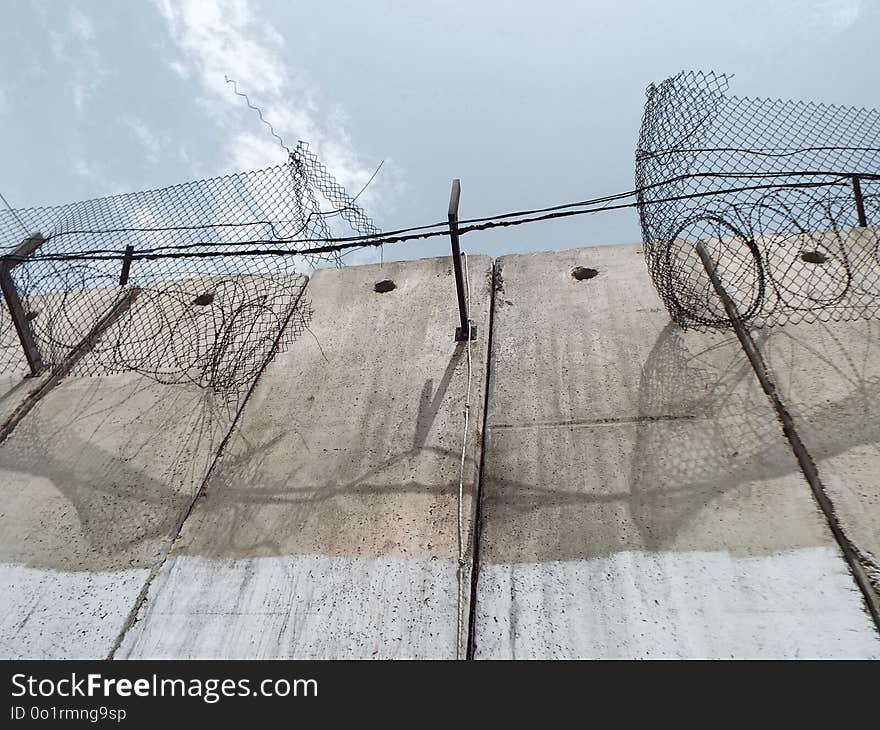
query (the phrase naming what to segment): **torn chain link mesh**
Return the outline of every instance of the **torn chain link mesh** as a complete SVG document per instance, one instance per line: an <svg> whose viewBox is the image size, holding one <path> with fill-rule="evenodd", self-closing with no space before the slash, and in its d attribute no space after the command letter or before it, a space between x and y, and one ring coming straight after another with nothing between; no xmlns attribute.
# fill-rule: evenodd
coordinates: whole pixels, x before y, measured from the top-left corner
<svg viewBox="0 0 880 730"><path fill-rule="evenodd" d="M163 383L191 383L220 392L238 392L254 378L270 355L296 338L308 324L310 310L304 294L307 272L320 265L341 265L341 252L301 253L302 243L348 231L360 235L378 235L378 229L308 148L300 142L285 164L266 169L53 207L0 211L0 251L9 269L43 362L49 367L61 364L116 307L120 310L110 326L90 346L71 372L82 375L137 372ZM22 350L7 306L0 306L0 373L23 368ZM22 223L29 233L38 231L44 240L34 252L20 259L9 258L25 237ZM271 248L291 255L250 255Z"/></svg>
<svg viewBox="0 0 880 730"><path fill-rule="evenodd" d="M636 188L645 255L653 282L673 320L682 326L711 329L731 326L694 246L700 241L709 253L722 284L736 304L741 319L754 327L775 324L872 318L880 314L880 266L877 225L880 220L880 111L805 102L740 98L727 95L729 77L715 73L685 72L649 87L636 155Z"/></svg>

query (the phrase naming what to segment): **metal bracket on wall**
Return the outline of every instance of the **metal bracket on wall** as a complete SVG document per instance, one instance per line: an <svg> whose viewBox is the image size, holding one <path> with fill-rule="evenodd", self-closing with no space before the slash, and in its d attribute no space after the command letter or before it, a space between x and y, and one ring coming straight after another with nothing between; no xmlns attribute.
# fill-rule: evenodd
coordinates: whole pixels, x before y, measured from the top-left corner
<svg viewBox="0 0 880 730"><path fill-rule="evenodd" d="M462 274L461 255L459 244L458 217L458 212L460 196L460 179L453 179L448 212L448 218L452 252L452 257L460 318L460 326L455 329L455 341L477 340L477 328L469 319L468 306L465 295L465 287Z"/></svg>
<svg viewBox="0 0 880 730"><path fill-rule="evenodd" d="M867 223L860 178L858 175L853 175L851 179L856 205L858 220L858 225L863 228L867 227Z"/></svg>
<svg viewBox="0 0 880 730"><path fill-rule="evenodd" d="M12 269L23 261L45 241L44 237L39 233L34 233L22 242L16 249L0 258L0 286L32 375L36 376L46 369L35 340L28 315L25 310L11 274Z"/></svg>

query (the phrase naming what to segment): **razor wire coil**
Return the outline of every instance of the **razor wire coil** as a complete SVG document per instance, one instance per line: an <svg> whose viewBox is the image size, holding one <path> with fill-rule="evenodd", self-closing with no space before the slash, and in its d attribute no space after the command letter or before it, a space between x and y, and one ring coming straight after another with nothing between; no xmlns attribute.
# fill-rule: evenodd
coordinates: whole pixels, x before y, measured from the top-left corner
<svg viewBox="0 0 880 730"><path fill-rule="evenodd" d="M740 318L754 327L787 323L873 318L880 312L880 264L877 229L864 224L880 219L880 111L805 102L743 98L727 95L729 77L709 72L683 72L649 88L636 153L636 188L645 254L651 277L673 320L684 327L725 328L731 325L694 248L698 241L709 251L723 285L737 305ZM729 176L760 178L767 187L731 189L703 197L698 195ZM814 185L793 185L794 180L810 180Z"/></svg>
<svg viewBox="0 0 880 730"><path fill-rule="evenodd" d="M282 166L60 206L0 211L0 256L10 269L43 359L49 365L58 365L131 288L138 290L132 305L93 346L74 372L88 374L136 371L164 383L187 382L231 392L247 385L273 348L293 340L307 324L310 310L303 293L308 268L341 262L354 249L450 235L446 222L381 232L332 175L302 141ZM683 72L649 88L636 151L635 189L592 199L459 221L459 234L621 209L638 210L648 271L672 319L683 327L724 328L731 326L695 249L697 242L707 248L723 285L750 326L876 317L880 311L880 240L867 221L880 221L880 112L804 102L739 98L727 94L729 77L709 72ZM22 358L12 322L5 308L0 313L0 372L20 366ZM23 226L44 236L42 245L27 256L15 257Z"/></svg>
<svg viewBox="0 0 880 730"><path fill-rule="evenodd" d="M267 169L53 207L0 211L0 251L13 279L44 363L57 367L87 336L95 325L135 288L133 302L77 363L74 374L104 374L133 371L167 384L187 382L226 393L240 390L250 382L274 348L291 342L307 325L311 309L304 295L306 272L315 266L341 264L343 252L332 250L287 257L261 257L255 236L272 245L290 239L329 238L343 228L360 236L380 233L370 218L350 198L304 142L299 144L284 164ZM22 367L21 351L9 312L3 306L0 310L0 372ZM18 259L11 255L21 241L20 219L30 231L39 231L44 240L36 251ZM235 256L203 256L207 232L211 242L240 247ZM196 255L188 257L146 256L145 251L182 247ZM120 275L128 246L132 251L127 281Z"/></svg>

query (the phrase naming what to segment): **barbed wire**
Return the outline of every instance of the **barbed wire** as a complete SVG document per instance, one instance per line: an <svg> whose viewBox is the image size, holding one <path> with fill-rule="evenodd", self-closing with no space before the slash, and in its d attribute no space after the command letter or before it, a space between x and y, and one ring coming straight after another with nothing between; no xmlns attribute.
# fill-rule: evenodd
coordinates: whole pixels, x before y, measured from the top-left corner
<svg viewBox="0 0 880 730"><path fill-rule="evenodd" d="M234 93L236 95L243 98L250 109L257 112L261 123L268 128L271 135L277 140L279 144L285 151L288 157L293 154L280 135L269 121L265 119L261 109L252 103L247 93L239 91L238 85L236 80L231 78L227 75L224 75L224 79L227 84L232 84Z"/></svg>
<svg viewBox="0 0 880 730"><path fill-rule="evenodd" d="M307 269L328 263L338 265L353 249L449 236L447 221L382 232L355 202L363 190L351 198L302 141L281 166L164 188L49 208L0 211L0 254L13 273L46 363L57 363L132 286L139 291L131 310L95 345L84 369L94 372L139 371L163 382L189 381L220 390L241 388L253 374L282 327L293 340L306 325L309 309L303 294ZM806 319L875 316L880 302L880 262L876 232L861 224L880 213L880 147L874 146L880 124L879 112L794 102L740 99L726 96L728 76L684 71L649 90L636 155L636 186L630 190L584 200L461 220L459 234L625 209L638 210L650 274L672 318L681 325L713 328L730 326L694 248L698 240L708 246L722 280L746 320L757 326ZM10 321L0 314L0 370L21 360ZM17 237L12 228L24 219L44 236L42 245L28 256L16 256ZM862 212L854 202L854 181L859 181ZM121 286L120 270L130 271Z"/></svg>
<svg viewBox="0 0 880 730"><path fill-rule="evenodd" d="M145 259L254 255L268 256L323 254L450 235L446 221L433 224L367 235L332 237L287 238L279 236L272 238L244 238L235 241L221 240L205 240L194 243L142 248L133 256L134 260ZM589 201L585 201L461 221L459 229L460 234L484 230L615 210L638 209L642 205L704 198L745 191L846 186L854 173L868 180L873 179L870 173L799 171L784 174L780 177L822 177L831 179L810 182L781 184L776 182L759 185L719 188L664 198L657 198L645 203L635 201L627 203L598 205L594 207L562 212L562 209L589 205L609 200L620 200L629 197L636 198L645 190L639 189ZM31 254L26 260L121 260L125 255L117 249L94 249L58 254ZM177 228L126 228L126 229L62 232L52 237L74 234L128 233L181 230ZM739 175L732 173L701 173L685 177L752 178L781 176L773 173L754 173ZM213 228L229 225L238 227L260 223L271 224L267 221L243 224L215 224L191 227L192 229ZM561 211L520 219L514 218L543 211ZM288 244L287 248L262 249L258 246ZM311 244L320 243L325 245L300 248L291 244ZM237 245L247 245L255 248L223 250ZM24 260L8 254L6 260ZM202 249L193 253L186 253L186 249ZM666 185L668 180L655 186Z"/></svg>
<svg viewBox="0 0 880 730"><path fill-rule="evenodd" d="M136 294L129 307L77 363L74 374L100 374L133 371L165 383L189 382L221 392L238 392L253 378L273 348L286 346L306 328L311 310L304 294L307 270L322 265L340 265L344 251L314 250L269 261L247 247L255 231L265 238L329 238L344 228L359 235L379 235L376 225L350 198L305 143L299 143L285 164L262 170L60 206L19 210L16 215L0 213L3 265L9 269L44 363L55 367L84 340L107 313ZM0 307L0 371L23 367L24 358L7 308ZM21 239L15 224L20 216L44 239L32 256L11 256ZM204 233L208 229L216 242L244 247L233 256L205 255ZM192 257L141 256L134 253L168 246L186 246ZM121 275L127 257L128 274Z"/></svg>
<svg viewBox="0 0 880 730"><path fill-rule="evenodd" d="M653 281L673 320L685 327L724 328L732 325L713 288L695 248L698 241L708 250L722 282L746 322L755 327L792 322L868 318L880 313L880 264L877 231L866 224L877 221L880 210L880 111L803 102L740 98L727 95L729 77L709 72L683 72L649 88L636 155L636 185L639 190L639 212L646 258ZM700 199L690 194L701 192L706 181L726 175L749 176L759 171L767 186L731 188ZM803 176L829 185L808 186L791 184L792 178Z"/></svg>

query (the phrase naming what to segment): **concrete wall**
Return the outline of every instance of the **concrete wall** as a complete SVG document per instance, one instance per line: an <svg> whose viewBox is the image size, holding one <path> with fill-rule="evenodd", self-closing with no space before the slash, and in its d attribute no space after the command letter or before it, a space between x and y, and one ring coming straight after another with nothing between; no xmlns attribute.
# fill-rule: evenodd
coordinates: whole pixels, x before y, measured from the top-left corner
<svg viewBox="0 0 880 730"><path fill-rule="evenodd" d="M306 292L314 312L309 331L280 356L260 380L220 464L152 587L136 624L125 640L120 657L210 656L221 657L455 657L464 651L459 644L459 610L466 621L470 591L469 565L460 574L458 562L458 492L469 347L452 339L457 310L449 258L317 272ZM480 450L487 337L470 346L472 399L466 447L463 515L466 544L469 540ZM491 262L486 256L469 259L473 317L480 331L488 332ZM397 288L377 294L374 283L391 279Z"/></svg>
<svg viewBox="0 0 880 730"><path fill-rule="evenodd" d="M8 419L28 394L41 385L44 379L29 377L30 371L11 318L4 302L0 297L0 425Z"/></svg>
<svg viewBox="0 0 880 730"><path fill-rule="evenodd" d="M217 395L194 384L166 386L134 373L103 378L69 375L45 393L0 445L0 644L0 655L11 657L106 657L112 653L129 623L152 574L161 565L230 428L241 398ZM158 313L150 296L136 299L128 316L115 322L76 363L73 372L101 372L106 357L129 330L157 335L148 352L160 351L172 333L158 326L163 315L167 322L187 322L213 316L190 303L207 282L191 281L177 288L184 294L173 301L165 297ZM0 411L0 425L50 380L49 374L25 379L23 360L16 370L6 373ZM72 307L91 328L116 299L118 291L96 290L92 299L86 291L73 298ZM39 316L60 326L59 296L48 294L32 303ZM200 330L176 330L176 345L205 340ZM85 324L63 331L71 344L89 334ZM234 301L213 313L221 317L234 309ZM169 359L165 365L173 369L180 363Z"/></svg>
<svg viewBox="0 0 880 730"><path fill-rule="evenodd" d="M621 246L503 257L496 262L496 275L504 284L496 294L483 487L484 504L476 621L476 655L481 658L542 657L877 656L880 643L860 596L769 404L734 336L684 332L671 324L649 282L638 246ZM579 281L570 275L575 266L594 268L597 276Z"/></svg>
<svg viewBox="0 0 880 730"><path fill-rule="evenodd" d="M464 657L469 634L477 657L880 656L877 629L764 393L735 337L682 331L668 323L637 246L614 246L490 259L469 257L471 307L480 338L468 347L452 340L457 313L449 258L320 271L305 288L313 313L307 330L270 363L253 390L225 400L193 385L162 385L137 374L67 378L41 398L0 447L0 656L230 657ZM869 568L878 555L878 444L872 382L878 378L873 322L769 330L754 334L848 534ZM475 605L471 607L475 493L483 494ZM459 566L459 477L464 444L461 519L466 553ZM19 403L29 389L11 379L9 404ZM596 269L593 278L573 279L575 266ZM377 294L374 284L394 280L395 290ZM469 382L468 433L463 432Z"/></svg>
<svg viewBox="0 0 880 730"><path fill-rule="evenodd" d="M880 321L864 320L849 322L802 324L764 330L756 334L758 345L778 387L780 395L817 467L820 479L831 499L845 532L857 551L875 587L880 587L880 436Z"/></svg>
<svg viewBox="0 0 880 730"><path fill-rule="evenodd" d="M70 378L45 396L0 446L0 596L0 640L4 656L55 657L105 657L111 652L150 574L162 561L231 421L231 414L207 392L196 388L161 386L138 376L122 375L105 378Z"/></svg>

